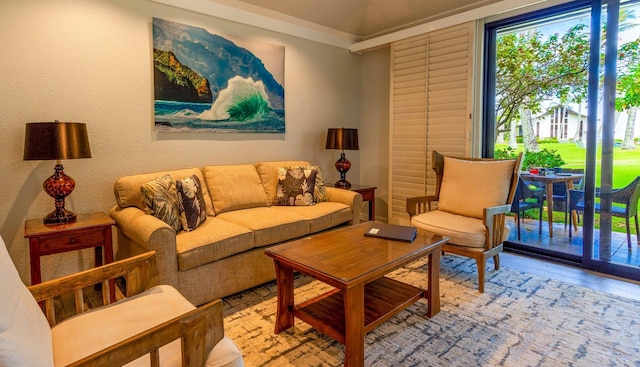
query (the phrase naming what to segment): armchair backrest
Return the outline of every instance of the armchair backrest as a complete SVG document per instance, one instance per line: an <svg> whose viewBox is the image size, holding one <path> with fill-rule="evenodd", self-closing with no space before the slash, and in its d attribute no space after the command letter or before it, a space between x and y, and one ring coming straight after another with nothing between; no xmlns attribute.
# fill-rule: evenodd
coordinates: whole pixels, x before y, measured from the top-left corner
<svg viewBox="0 0 640 367"><path fill-rule="evenodd" d="M514 199L522 163L522 152L516 159L506 160L499 160L487 158L471 158L447 157L436 151L433 151L432 166L436 174L436 191L435 195L439 201L438 209L462 215L483 218L482 210L487 207L499 205L511 205Z"/></svg>
<svg viewBox="0 0 640 367"><path fill-rule="evenodd" d="M0 287L0 293L2 297L0 304L0 366L53 366L52 336L48 322L31 293L22 281L10 257L4 242L0 236Z"/></svg>

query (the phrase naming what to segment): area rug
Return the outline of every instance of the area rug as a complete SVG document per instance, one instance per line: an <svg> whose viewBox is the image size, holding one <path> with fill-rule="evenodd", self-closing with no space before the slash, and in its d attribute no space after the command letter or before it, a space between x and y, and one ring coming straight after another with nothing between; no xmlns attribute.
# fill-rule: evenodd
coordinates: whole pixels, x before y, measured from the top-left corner
<svg viewBox="0 0 640 367"><path fill-rule="evenodd" d="M441 312L429 320L425 315L427 303L422 299L365 336L365 366L640 366L640 302L508 268L488 272L484 295L478 292L474 260L446 254L441 260ZM233 339L242 350L246 366L342 366L344 357L343 346L297 319L293 328L276 335L274 329L276 306L276 282L271 282L224 299L225 313L225 333ZM419 260L390 274L392 278L426 288L426 262ZM295 303L326 291L329 287L306 276L300 275L295 278Z"/></svg>

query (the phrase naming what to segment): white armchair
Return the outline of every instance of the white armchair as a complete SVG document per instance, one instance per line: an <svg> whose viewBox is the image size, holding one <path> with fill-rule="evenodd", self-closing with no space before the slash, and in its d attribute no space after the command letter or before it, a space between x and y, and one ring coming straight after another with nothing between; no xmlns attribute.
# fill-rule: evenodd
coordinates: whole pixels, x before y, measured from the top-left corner
<svg viewBox="0 0 640 367"><path fill-rule="evenodd" d="M221 301L217 300L196 308L171 286L155 286L147 289L154 269L154 251L76 274L28 287L23 284L3 242L0 237L0 293L3 298L0 302L0 366L22 367L45 366L224 366L243 367L242 354L233 342L224 336ZM83 289L98 283L103 284L105 302L109 302L107 281L121 276L125 278L128 297L115 303L83 312ZM67 292L75 292L77 315L56 324L52 298ZM43 302L46 318L37 302Z"/></svg>

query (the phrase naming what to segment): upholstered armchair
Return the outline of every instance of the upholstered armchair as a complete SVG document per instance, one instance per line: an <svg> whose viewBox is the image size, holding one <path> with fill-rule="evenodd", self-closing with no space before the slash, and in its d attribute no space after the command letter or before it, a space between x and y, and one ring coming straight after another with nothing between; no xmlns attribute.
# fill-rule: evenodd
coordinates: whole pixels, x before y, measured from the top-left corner
<svg viewBox="0 0 640 367"><path fill-rule="evenodd" d="M23 284L3 242L0 237L0 289L3 298L0 302L0 366L22 367L41 366L214 366L243 366L242 356L234 342L223 336L222 307L220 299L196 308L173 288L168 286L147 287L153 282L154 251L69 276L35 285L28 288ZM101 283L103 291L103 299L109 304L108 280L120 277L125 277L128 297L111 304L84 312L83 289ZM53 307L53 297L67 292L75 292L77 314L57 324Z"/></svg>
<svg viewBox="0 0 640 367"><path fill-rule="evenodd" d="M410 223L421 231L436 233L450 238L449 242L441 247L444 252L474 258L477 264L479 292L484 292L484 284L486 261L488 257L493 257L495 269L499 270L499 254L503 249L503 243L509 235L509 229L505 222L506 213L510 211L512 202L514 198L522 162L522 152L516 159L504 160L447 157L435 151L433 153L432 166L436 174L436 190L434 195L408 198L405 206L410 218Z"/></svg>

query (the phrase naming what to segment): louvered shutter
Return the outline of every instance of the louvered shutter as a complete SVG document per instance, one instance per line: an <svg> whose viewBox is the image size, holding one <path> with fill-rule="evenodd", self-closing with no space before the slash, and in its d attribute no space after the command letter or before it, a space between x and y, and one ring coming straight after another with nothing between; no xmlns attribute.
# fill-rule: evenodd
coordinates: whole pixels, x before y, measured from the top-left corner
<svg viewBox="0 0 640 367"><path fill-rule="evenodd" d="M466 156L470 155L471 139L472 82L474 39L474 24L471 22L396 42L391 45L390 142L390 201L389 223L409 224L405 206L407 197L431 194L435 192L435 175L430 165L432 149L447 155Z"/></svg>

